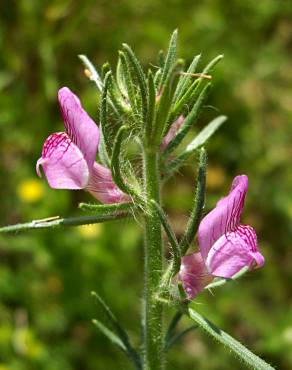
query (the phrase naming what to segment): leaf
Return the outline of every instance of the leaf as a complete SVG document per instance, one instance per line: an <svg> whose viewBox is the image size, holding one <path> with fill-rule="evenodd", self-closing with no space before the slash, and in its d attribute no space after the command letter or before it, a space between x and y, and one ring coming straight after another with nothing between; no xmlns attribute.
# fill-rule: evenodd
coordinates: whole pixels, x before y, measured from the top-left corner
<svg viewBox="0 0 292 370"><path fill-rule="evenodd" d="M59 226L75 226L91 224L100 223L130 216L130 213L125 212L116 213L112 214L108 213L106 214L102 214L95 216L72 217L68 218L60 218L59 216L46 218L44 219L34 220L30 222L25 223L6 226L0 228L0 233L12 232L24 230L35 229L53 228Z"/></svg>
<svg viewBox="0 0 292 370"><path fill-rule="evenodd" d="M180 99L185 92L186 90L189 86L191 81L193 81L193 77L194 76L190 75L196 71L196 68L201 57L201 55L200 54L195 56L186 73L186 74L181 77L179 82L175 93L174 98L176 100Z"/></svg>
<svg viewBox="0 0 292 370"><path fill-rule="evenodd" d="M129 211L133 205L132 203L123 203L103 204L94 204L80 203L79 206L80 209L93 211L96 213L100 213L104 214L117 212L122 211Z"/></svg>
<svg viewBox="0 0 292 370"><path fill-rule="evenodd" d="M118 320L110 308L100 296L97 292L91 292L92 295L96 300L98 304L109 321L114 331L114 333L97 320L94 320L95 325L98 325L99 329L109 338L123 350L135 365L138 370L142 370L142 366L140 357L136 350L132 346L129 340L129 338L126 332L120 324Z"/></svg>
<svg viewBox="0 0 292 370"><path fill-rule="evenodd" d="M78 55L78 56L87 68L89 70L90 74L89 79L95 83L99 91L102 92L103 84L101 79L97 71L94 66L91 62L87 57L86 55Z"/></svg>
<svg viewBox="0 0 292 370"><path fill-rule="evenodd" d="M172 67L163 86L159 100L157 106L157 110L156 115L155 124L153 128L153 138L155 143L160 145L165 128L168 123L168 120L173 100L173 95L175 91L175 88L178 82L179 78L179 72L182 68L182 60L178 60Z"/></svg>
<svg viewBox="0 0 292 370"><path fill-rule="evenodd" d="M160 86L159 90L163 89L169 74L173 67L174 61L175 63L176 56L177 38L178 32L179 31L175 30L172 35L170 40L168 49L166 57L163 66L162 74L160 82Z"/></svg>
<svg viewBox="0 0 292 370"><path fill-rule="evenodd" d="M193 152L199 147L205 144L205 143L217 130L227 119L227 117L223 115L218 117L217 117L201 130L199 134L193 139L189 145L188 145L183 153L189 153Z"/></svg>
<svg viewBox="0 0 292 370"><path fill-rule="evenodd" d="M122 341L114 332L109 329L97 319L93 319L95 320L92 320L93 324L107 337L110 341L118 346L122 351L126 353L127 351L126 347Z"/></svg>
<svg viewBox="0 0 292 370"><path fill-rule="evenodd" d="M181 257L179 245L177 241L176 237L171 227L168 222L167 218L163 210L160 206L156 201L152 199L151 202L154 206L157 212L160 219L160 221L169 239L172 252L173 260L173 266L174 272L178 271L180 267L180 259Z"/></svg>
<svg viewBox="0 0 292 370"><path fill-rule="evenodd" d="M195 153L198 148L206 143L206 142L227 119L227 116L219 116L213 120L199 132L199 133L181 154L168 163L166 164L165 179L167 179L173 175L186 161L191 155Z"/></svg>
<svg viewBox="0 0 292 370"><path fill-rule="evenodd" d="M203 147L200 152L199 161L197 180L196 190L194 200L193 208L187 224L186 230L180 242L180 246L181 254L184 255L192 242L195 236L201 217L205 201L206 174L207 166L207 153Z"/></svg>
<svg viewBox="0 0 292 370"><path fill-rule="evenodd" d="M147 87L146 78L141 65L138 59L129 45L123 43L123 47L127 60L131 66L135 77L137 81L140 90L141 100L141 105L142 109L141 111L143 118L143 123L146 124L147 116L147 108L148 104Z"/></svg>
<svg viewBox="0 0 292 370"><path fill-rule="evenodd" d="M198 324L198 326L202 329L214 339L228 348L228 349L251 369L258 370L275 370L274 368L259 357L253 353L238 341L222 330L220 329L207 319L200 315L198 312L191 308L189 308L187 312L189 317Z"/></svg>
<svg viewBox="0 0 292 370"><path fill-rule="evenodd" d="M187 328L175 335L170 338L169 339L165 344L165 346L164 350L167 352L169 351L171 347L172 347L187 334L192 331L198 328L198 326L197 325L193 325Z"/></svg>
<svg viewBox="0 0 292 370"><path fill-rule="evenodd" d="M113 179L116 184L124 193L128 194L134 198L139 199L139 195L138 194L131 184L129 184L125 182L121 172L122 167L121 162L120 153L121 155L121 146L123 141L124 135L127 130L127 126L122 126L119 130L117 134L114 142L112 155L111 166L111 170L113 178Z"/></svg>

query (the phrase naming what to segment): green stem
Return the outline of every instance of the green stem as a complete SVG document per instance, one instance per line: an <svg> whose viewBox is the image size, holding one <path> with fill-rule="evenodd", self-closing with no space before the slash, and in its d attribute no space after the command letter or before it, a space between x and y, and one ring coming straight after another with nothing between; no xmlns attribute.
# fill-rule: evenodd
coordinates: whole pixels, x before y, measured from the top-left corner
<svg viewBox="0 0 292 370"><path fill-rule="evenodd" d="M145 282L144 295L145 303L143 317L145 327L144 336L144 349L143 370L161 370L164 368L163 349L162 316L163 312L162 303L155 299L155 294L159 285L162 275L162 240L160 220L153 202L151 202L152 198L160 206L160 188L159 165L158 156L157 152L145 149L144 158L144 188L147 201L144 219L145 221Z"/></svg>

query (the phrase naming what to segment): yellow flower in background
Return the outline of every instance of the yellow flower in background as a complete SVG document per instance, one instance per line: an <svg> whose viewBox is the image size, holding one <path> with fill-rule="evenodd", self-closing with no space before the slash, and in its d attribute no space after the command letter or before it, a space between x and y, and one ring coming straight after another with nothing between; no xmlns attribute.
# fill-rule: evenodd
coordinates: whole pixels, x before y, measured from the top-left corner
<svg viewBox="0 0 292 370"><path fill-rule="evenodd" d="M33 203L39 200L43 197L44 193L44 188L43 184L41 180L35 179L26 179L20 183L17 189L17 193L19 198L24 202L29 203Z"/></svg>
<svg viewBox="0 0 292 370"><path fill-rule="evenodd" d="M102 224L92 224L88 225L82 225L77 227L76 229L80 236L85 239L94 239L100 235L103 227Z"/></svg>

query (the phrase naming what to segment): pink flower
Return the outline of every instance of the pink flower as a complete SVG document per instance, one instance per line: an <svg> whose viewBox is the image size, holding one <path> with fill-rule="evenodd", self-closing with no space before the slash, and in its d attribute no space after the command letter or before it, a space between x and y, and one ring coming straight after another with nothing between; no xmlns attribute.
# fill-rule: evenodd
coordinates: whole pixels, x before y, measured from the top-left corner
<svg viewBox="0 0 292 370"><path fill-rule="evenodd" d="M264 262L264 258L258 250L257 245L257 239L255 231L251 226L240 224L240 216L244 206L244 202L248 187L248 179L246 175L242 175L234 178L230 192L227 196L219 201L214 209L204 217L200 224L198 231L198 240L200 252L183 257L179 277L182 282L188 298L192 300L204 287L208 278L213 277L231 278L243 268L247 267L251 270L263 266Z"/></svg>
<svg viewBox="0 0 292 370"><path fill-rule="evenodd" d="M112 203L129 201L128 196L123 193L114 183L109 169L95 162L96 153L98 148L100 137L99 129L95 123L82 107L79 99L68 87L62 87L58 93L58 98L66 132L60 132L50 135L46 140L43 146L41 158L37 162L36 167L37 175L41 177L40 166L42 166L48 182L51 188L58 189L84 189L88 191L97 199L103 203Z"/></svg>

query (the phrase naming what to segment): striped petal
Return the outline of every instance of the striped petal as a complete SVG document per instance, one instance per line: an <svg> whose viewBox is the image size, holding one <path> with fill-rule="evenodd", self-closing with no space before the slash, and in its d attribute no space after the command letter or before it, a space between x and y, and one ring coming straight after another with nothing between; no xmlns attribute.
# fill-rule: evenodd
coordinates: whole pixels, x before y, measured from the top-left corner
<svg viewBox="0 0 292 370"><path fill-rule="evenodd" d="M257 267L261 267L264 263L264 258L257 249L257 239L255 231L252 227L245 225L239 225L235 231L228 232L220 237L213 245L208 254L206 261L206 265L210 273L215 276L226 278L230 278L237 273L244 267L248 267L250 270Z"/></svg>
<svg viewBox="0 0 292 370"><path fill-rule="evenodd" d="M89 171L88 166L83 154L66 133L61 132L50 135L45 142L42 151L42 157L37 162L36 166L37 174L41 177L40 168L38 167L42 166L50 187L57 189L82 189L87 185L89 177Z"/></svg>
<svg viewBox="0 0 292 370"><path fill-rule="evenodd" d="M201 253L204 259L206 259L210 249L215 242L223 235L231 231L235 230L239 223L240 217L244 204L246 194L248 187L248 179L246 175L241 175L234 178L230 192L227 196L220 200L212 211L204 217L199 226L198 233L198 240Z"/></svg>
<svg viewBox="0 0 292 370"><path fill-rule="evenodd" d="M82 107L79 99L68 87L62 87L58 93L58 98L63 118L66 131L71 140L75 143L82 153L90 169L93 165L95 159L100 137L99 129L96 124Z"/></svg>

